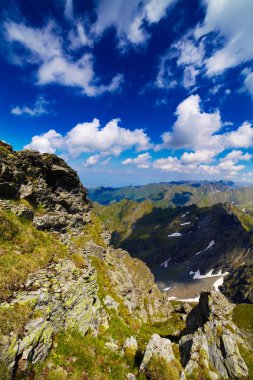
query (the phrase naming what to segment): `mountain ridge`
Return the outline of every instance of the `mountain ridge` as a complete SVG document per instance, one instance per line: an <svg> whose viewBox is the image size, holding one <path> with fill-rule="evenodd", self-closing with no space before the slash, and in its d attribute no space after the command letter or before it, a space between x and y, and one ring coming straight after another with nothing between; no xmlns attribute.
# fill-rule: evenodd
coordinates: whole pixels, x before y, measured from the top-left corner
<svg viewBox="0 0 253 380"><path fill-rule="evenodd" d="M15 152L8 144L0 142L0 163L1 167L0 188L0 350L0 380L15 379L56 380L117 380L195 379L220 377L237 379L250 378L251 348L246 342L250 329L241 332L232 320L234 307L218 292L203 293L199 306L206 316L206 320L199 318L198 323L201 329L209 328L209 336L217 341L217 345L210 345L205 349L209 359L203 363L202 347L202 336L199 331L193 330L191 338L187 317L195 306L185 303L172 303L165 294L159 291L152 274L145 264L122 249L116 249L109 245L110 234L97 217L76 172L57 156L30 151ZM198 344L199 357L192 366L193 357L185 347L185 341L191 341L192 346ZM233 361L229 362L222 355L220 345L231 340L233 344L224 349L229 357L233 351ZM217 352L220 361L216 366L212 352ZM245 342L244 352L240 347L241 342ZM243 325L240 318L238 326ZM221 303L225 306L222 312Z"/></svg>

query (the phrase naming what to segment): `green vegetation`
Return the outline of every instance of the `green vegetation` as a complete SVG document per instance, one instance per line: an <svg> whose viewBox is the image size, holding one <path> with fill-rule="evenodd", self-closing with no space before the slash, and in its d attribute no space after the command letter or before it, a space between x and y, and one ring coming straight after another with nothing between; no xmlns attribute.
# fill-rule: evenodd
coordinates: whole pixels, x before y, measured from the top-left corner
<svg viewBox="0 0 253 380"><path fill-rule="evenodd" d="M2 301L6 299L11 295L12 291L18 288L27 278L29 274L34 272L39 269L45 267L51 262L67 257L67 248L62 245L59 241L49 234L35 229L30 222L17 217L13 214L0 209L0 300Z"/></svg>
<svg viewBox="0 0 253 380"><path fill-rule="evenodd" d="M251 333L253 333L253 305L249 304L239 304L235 306L233 313L233 321L239 328L247 331Z"/></svg>
<svg viewBox="0 0 253 380"><path fill-rule="evenodd" d="M179 380L180 378L180 371L181 367L180 363L176 360L175 360L170 363L169 363L163 358L159 356L155 355L154 354L148 364L146 372L148 380Z"/></svg>
<svg viewBox="0 0 253 380"><path fill-rule="evenodd" d="M0 336L3 335L9 335L13 330L17 334L21 334L23 331L24 326L28 319L32 311L31 305L27 304L15 304L13 305L4 305L0 306L0 321L1 331Z"/></svg>
<svg viewBox="0 0 253 380"><path fill-rule="evenodd" d="M248 342L252 348L253 346L253 304L240 304L235 306L233 314L233 322L245 333L248 338ZM248 349L248 347L243 344L239 345L240 352L248 368L249 372L249 379L253 379L253 349Z"/></svg>
<svg viewBox="0 0 253 380"><path fill-rule="evenodd" d="M88 241L92 241L98 245L105 247L105 243L101 236L102 232L103 232L103 228L102 224L100 220L95 214L93 211L91 214L91 218L90 222L86 224L83 230L81 235L77 237L73 237L72 240L74 244L78 247L84 247L85 245Z"/></svg>

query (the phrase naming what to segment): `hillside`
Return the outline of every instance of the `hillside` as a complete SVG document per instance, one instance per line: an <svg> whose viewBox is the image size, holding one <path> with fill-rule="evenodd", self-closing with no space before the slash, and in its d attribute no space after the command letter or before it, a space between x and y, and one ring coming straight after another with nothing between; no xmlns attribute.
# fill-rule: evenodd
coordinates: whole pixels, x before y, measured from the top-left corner
<svg viewBox="0 0 253 380"><path fill-rule="evenodd" d="M252 349L247 342L252 330L246 317L240 315L241 309L231 304L218 292L202 293L198 305L184 303L170 302L165 293L160 292L151 273L145 264L121 249L115 249L109 245L110 235L95 214L86 192L77 175L63 160L53 155L29 151L15 152L9 145L0 142L1 175L0 180L0 334L0 379L55 380L129 380L210 379L222 377L228 379L251 379ZM203 334L208 328L210 341L207 345L203 340ZM186 342L190 340L196 347L196 353L191 352ZM225 345L225 357L221 351L221 344ZM233 362L226 360L233 354ZM134 216L144 214L142 210Z"/></svg>
<svg viewBox="0 0 253 380"><path fill-rule="evenodd" d="M210 289L215 282L223 277L223 273L232 272L241 266L253 263L253 251L252 247L253 237L252 231L253 225L253 217L245 210L230 203L220 204L209 207L188 206L172 208L157 208L151 201L137 202L126 200L122 201L108 206L95 205L96 212L112 233L112 244L116 247L120 247L127 250L133 257L137 257L145 261L155 276L156 281L162 290L167 289L168 296L175 296L183 298L195 297L203 289ZM252 269L246 269L244 273L246 283L243 289L237 291L241 294L240 301L253 302L252 291ZM233 298L232 292L225 293L238 302L238 296ZM227 285L233 281L228 279ZM240 288L242 283L236 282Z"/></svg>

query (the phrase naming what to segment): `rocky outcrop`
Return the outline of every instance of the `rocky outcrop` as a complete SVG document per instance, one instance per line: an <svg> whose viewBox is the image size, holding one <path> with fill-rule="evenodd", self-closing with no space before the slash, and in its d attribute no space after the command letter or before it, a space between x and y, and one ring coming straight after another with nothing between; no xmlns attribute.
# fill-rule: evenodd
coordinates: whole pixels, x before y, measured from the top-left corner
<svg viewBox="0 0 253 380"><path fill-rule="evenodd" d="M175 358L173 350L171 341L169 339L161 338L158 334L154 334L150 340L145 350L144 356L140 368L141 371L145 371L153 355L159 356L160 357L164 359L169 363L176 359Z"/></svg>
<svg viewBox="0 0 253 380"><path fill-rule="evenodd" d="M14 331L8 336L4 336L0 343L1 359L8 363L9 368L17 371L26 369L29 363L33 363L46 358L51 348L54 334L63 329L75 329L84 335L90 327L97 330L101 321L99 312L100 306L100 302L97 295L96 275L94 269L87 267L83 269L77 268L71 260L64 260L57 264L53 264L45 270L42 270L30 277L26 282L22 291L14 293L11 301L0 304L0 310L12 309L19 305L26 305L31 309L25 325L24 330L21 336Z"/></svg>
<svg viewBox="0 0 253 380"><path fill-rule="evenodd" d="M221 293L213 291L214 292L205 292L201 293L199 303L189 314L186 321L187 325L185 335L181 338L180 343L181 356L186 376L196 380L201 378L210 379L245 379L248 375L248 370L239 350L239 346L243 341L241 333L231 320L233 307Z"/></svg>
<svg viewBox="0 0 253 380"><path fill-rule="evenodd" d="M34 219L34 225L40 229L47 230L66 231L67 227L74 228L83 227L89 219L89 215L90 203L87 199L87 194L86 190L82 185L75 171L68 166L63 159L51 154L40 154L35 151L14 151L10 145L0 142L0 198L17 200L22 199L27 200L38 212Z"/></svg>

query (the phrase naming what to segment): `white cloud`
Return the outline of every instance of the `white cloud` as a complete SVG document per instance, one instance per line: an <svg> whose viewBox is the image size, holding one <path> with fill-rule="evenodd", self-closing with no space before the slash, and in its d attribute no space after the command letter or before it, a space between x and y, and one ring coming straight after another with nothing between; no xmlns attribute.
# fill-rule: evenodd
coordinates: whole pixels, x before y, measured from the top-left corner
<svg viewBox="0 0 253 380"><path fill-rule="evenodd" d="M60 36L57 28L52 22L47 24L44 28L37 29L21 24L13 22L7 22L5 25L5 35L7 40L15 47L15 43L21 45L24 49L19 58L24 63L29 63L37 66L36 76L38 85L45 85L53 83L66 86L79 88L82 92L88 96L94 96L99 95L105 92L114 92L119 88L123 80L123 76L119 74L115 75L109 84L105 85L100 83L94 72L93 63L93 56L87 53L76 59L71 56L70 52L66 52L68 46L64 46L64 41ZM85 37L79 29L79 40ZM73 40L72 45L68 48L73 49Z"/></svg>
<svg viewBox="0 0 253 380"><path fill-rule="evenodd" d="M36 100L32 108L26 105L22 106L17 106L11 109L11 113L18 116L23 115L27 115L33 117L38 117L49 113L48 106L50 103L50 102L46 100L43 96L39 96Z"/></svg>
<svg viewBox="0 0 253 380"><path fill-rule="evenodd" d="M71 21L73 18L73 0L65 0L65 3L64 14L67 19Z"/></svg>
<svg viewBox="0 0 253 380"><path fill-rule="evenodd" d="M242 161L247 161L251 159L252 157L252 155L248 153L245 153L245 154L240 150L232 150L231 152L226 155L226 156L221 159L221 162L231 161L235 162Z"/></svg>
<svg viewBox="0 0 253 380"><path fill-rule="evenodd" d="M159 68L155 83L155 86L159 88L172 88L179 84L181 84L187 89L195 86L197 77L200 73L200 71L203 61L205 53L204 43L203 41L197 42L192 38L187 35L180 40L175 43L171 45L170 49L160 58ZM177 66L183 69L183 77L182 81L175 82L175 76L172 71L171 66L171 62L176 59Z"/></svg>
<svg viewBox="0 0 253 380"><path fill-rule="evenodd" d="M244 76L245 77L244 82L244 87L249 93L252 97L253 100L253 72L248 68L247 68L243 70L242 73Z"/></svg>
<svg viewBox="0 0 253 380"><path fill-rule="evenodd" d="M92 166L97 164L101 156L98 154L90 156L89 156L84 163L84 166Z"/></svg>
<svg viewBox="0 0 253 380"><path fill-rule="evenodd" d="M238 129L220 136L225 138L223 142L225 147L233 147L238 148L242 147L247 148L251 147L253 144L253 129L252 125L248 122L244 122Z"/></svg>
<svg viewBox="0 0 253 380"><path fill-rule="evenodd" d="M129 1L121 0L102 0L98 2L97 11L97 20L93 27L93 29L97 35L101 35L107 28L114 27L116 30L119 40L121 40L120 46L124 46L124 42L128 41L133 44L141 44L147 41L148 35L145 28L145 23L151 24L159 22L166 14L167 9L174 4L177 0L161 0L158 2L155 0L127 0Z"/></svg>
<svg viewBox="0 0 253 380"><path fill-rule="evenodd" d="M33 137L31 143L25 147L43 152L55 153L58 149L72 157L76 157L83 153L87 153L92 152L99 153L102 157L108 154L108 153L117 156L123 151L134 148L138 151L146 150L152 147L150 140L146 133L141 129L136 129L132 131L119 126L119 119L115 119L106 124L104 128L100 126L99 120L93 118L93 121L78 124L63 136L52 130L41 135ZM98 158L95 154L91 160Z"/></svg>
<svg viewBox="0 0 253 380"><path fill-rule="evenodd" d="M40 135L34 136L32 138L31 143L25 146L24 149L27 149L36 150L42 153L55 153L57 150L62 148L63 144L63 139L61 134L56 132L55 130L49 130L49 131Z"/></svg>
<svg viewBox="0 0 253 380"><path fill-rule="evenodd" d="M159 67L158 65L158 71L154 85L158 88L165 89L170 89L176 87L178 84L176 80L175 81L175 76L172 71L170 67L170 62L172 57L170 51L166 52L162 57L160 57Z"/></svg>
<svg viewBox="0 0 253 380"><path fill-rule="evenodd" d="M212 32L217 33L217 39L213 37L213 46L222 37L224 41L223 47L217 49L206 61L207 73L210 75L218 74L229 68L236 66L253 59L253 46L252 42L253 38L253 25L252 20L253 8L253 4L252 0L203 0L203 4L207 7L207 9L203 25L199 26L195 31L195 36L199 38Z"/></svg>
<svg viewBox="0 0 253 380"><path fill-rule="evenodd" d="M191 87L195 86L196 82L196 78L200 71L195 69L196 68L192 65L190 66L185 67L183 77L183 86L187 89L191 88Z"/></svg>
<svg viewBox="0 0 253 380"><path fill-rule="evenodd" d="M200 97L197 95L191 95L179 104L176 111L177 120L173 126L172 132L165 132L162 136L163 143L159 148L171 147L176 148L205 149L203 148L209 149L215 146L217 149L218 139L212 135L219 131L222 125L221 117L218 111L210 113L201 112L200 101Z"/></svg>
<svg viewBox="0 0 253 380"><path fill-rule="evenodd" d="M210 113L203 112L201 109L201 98L197 95L191 95L179 104L176 110L177 119L172 128L172 132L165 132L162 136L163 143L157 146L156 149L173 148L182 148L191 149L197 151L209 150L214 154L218 154L226 149L235 148L248 148L253 145L253 127L249 122L245 122L237 129L226 133L222 133L222 127L228 123L222 123L220 114L218 110Z"/></svg>
<svg viewBox="0 0 253 380"><path fill-rule="evenodd" d="M128 158L121 163L124 165L134 164L139 168L148 168L150 167L150 163L151 155L148 153L144 153L139 155L135 158Z"/></svg>
<svg viewBox="0 0 253 380"><path fill-rule="evenodd" d="M216 154L216 151L208 150L198 150L194 152L185 152L181 157L181 162L184 166L185 165L207 162L205 163L211 162L214 158Z"/></svg>
<svg viewBox="0 0 253 380"><path fill-rule="evenodd" d="M239 128L228 132L223 132L223 126L227 123L222 123L219 111L208 113L201 110L201 103L199 95L191 95L179 104L175 113L177 117L171 132L167 132L162 135L163 144L156 146L156 150L161 149L184 149L188 150L180 156L169 156L165 158L158 159L153 162L153 166L159 170L172 172L217 175L234 177L237 173L245 168L245 165L237 164L241 161L249 161L253 156L247 152L245 153L241 150L232 150L234 148L240 148L249 149L253 144L253 128L251 124L247 122L243 123ZM229 154L219 159L219 154L226 150L230 150Z"/></svg>

